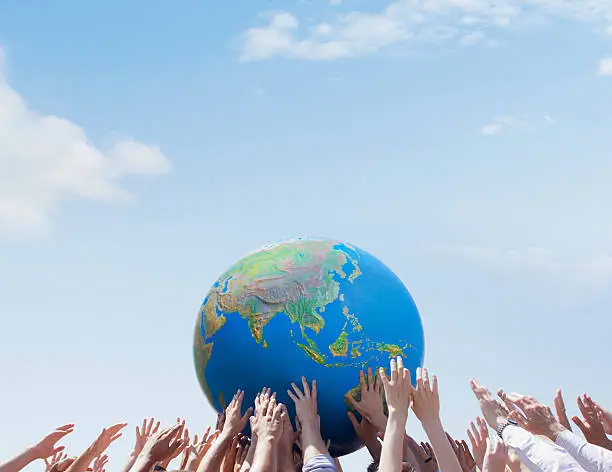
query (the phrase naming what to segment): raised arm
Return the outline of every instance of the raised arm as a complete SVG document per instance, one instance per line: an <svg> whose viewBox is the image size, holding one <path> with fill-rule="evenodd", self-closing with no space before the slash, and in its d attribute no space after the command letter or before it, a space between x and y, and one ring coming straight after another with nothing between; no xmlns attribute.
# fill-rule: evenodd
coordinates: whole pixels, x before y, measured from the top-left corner
<svg viewBox="0 0 612 472"><path fill-rule="evenodd" d="M199 465L197 472L219 472L227 449L231 444L233 438L243 430L250 417L253 410L250 407L243 416L241 412L244 394L240 389L235 395L225 411L225 420L220 433Z"/></svg>
<svg viewBox="0 0 612 472"><path fill-rule="evenodd" d="M251 468L251 472L277 472L278 468L278 446L283 430L284 417L287 413L282 404L276 404L275 394L266 399L261 402L258 415L251 417L251 427L257 436L257 442Z"/></svg>
<svg viewBox="0 0 612 472"><path fill-rule="evenodd" d="M462 472L461 466L452 446L449 442L441 421L439 413L439 408L440 410L437 378L434 374L430 380L428 369L417 369L417 386L413 393L413 402L412 407L417 417L420 421L428 437L431 444L437 460L440 472Z"/></svg>
<svg viewBox="0 0 612 472"><path fill-rule="evenodd" d="M379 375L382 380L389 413L387 421L379 466L379 472L401 472L402 466L406 422L411 401L411 388L410 371L404 367L402 357L390 360L390 378L386 375L385 370L381 367Z"/></svg>
<svg viewBox="0 0 612 472"><path fill-rule="evenodd" d="M295 383L291 383L293 391L289 389L288 394L295 404L297 418L299 419L301 426L301 437L304 471L310 467L309 463L315 458L317 458L315 462L322 461L328 462L322 457L327 457L335 470L333 464L321 435L320 430L317 403L317 386L316 381L313 381L311 387L305 377L302 377L302 391Z"/></svg>
<svg viewBox="0 0 612 472"><path fill-rule="evenodd" d="M0 465L0 472L18 472L26 467L33 462L39 459L47 459L59 452L63 451L64 446L57 446L58 442L67 435L74 431L74 424L70 424L61 426L51 433L47 435L35 445L27 449L17 456L10 460Z"/></svg>
<svg viewBox="0 0 612 472"><path fill-rule="evenodd" d="M382 397L381 398L382 383L379 376L374 377L370 368L367 369L367 380L362 370L359 372L360 390L360 395L359 400L355 399L352 394L348 393L344 397L354 409L380 432L384 432L386 427L387 418L384 412Z"/></svg>
<svg viewBox="0 0 612 472"><path fill-rule="evenodd" d="M134 447L128 459L127 463L123 466L122 472L129 472L147 441L152 435L158 432L160 425L159 421L155 422L153 418L143 420L142 426L136 426L136 439Z"/></svg>
<svg viewBox="0 0 612 472"><path fill-rule="evenodd" d="M125 428L126 423L121 423L105 428L96 439L69 467L66 472L86 472L93 460L103 454L104 452L111 444L122 436L121 430Z"/></svg>

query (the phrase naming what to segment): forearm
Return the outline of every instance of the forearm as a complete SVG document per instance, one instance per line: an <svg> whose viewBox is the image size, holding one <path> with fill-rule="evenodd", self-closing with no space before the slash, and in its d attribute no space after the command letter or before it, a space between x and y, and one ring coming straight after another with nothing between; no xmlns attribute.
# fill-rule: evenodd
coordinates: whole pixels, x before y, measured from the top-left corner
<svg viewBox="0 0 612 472"><path fill-rule="evenodd" d="M240 470L240 472L249 472L253 463L255 453L257 445L257 437L254 433L252 436L250 447L246 457Z"/></svg>
<svg viewBox="0 0 612 472"><path fill-rule="evenodd" d="M462 472L461 466L450 443L439 418L435 420L423 423L423 427L428 437L434 451L438 464L439 472Z"/></svg>
<svg viewBox="0 0 612 472"><path fill-rule="evenodd" d="M402 467L403 445L407 415L405 412L390 412L386 426L384 440L381 453L379 467L379 472L400 472Z"/></svg>
<svg viewBox="0 0 612 472"><path fill-rule="evenodd" d="M370 440L366 440L365 443L366 447L368 450L373 460L379 462L380 460L382 448L381 444L378 440L374 439Z"/></svg>
<svg viewBox="0 0 612 472"><path fill-rule="evenodd" d="M310 458L320 455L326 455L328 452L318 427L314 422L311 421L307 422L302 422L302 427L301 438L303 450L303 460L304 464L308 462Z"/></svg>
<svg viewBox="0 0 612 472"><path fill-rule="evenodd" d="M83 452L69 467L65 472L85 472L91 463L95 458L97 454L92 443L92 445Z"/></svg>
<svg viewBox="0 0 612 472"><path fill-rule="evenodd" d="M555 439L555 443L564 449L588 472L608 472L612 471L612 452L597 445L591 444L582 438L574 434L568 430L559 433Z"/></svg>
<svg viewBox="0 0 612 472"><path fill-rule="evenodd" d="M273 441L266 439L261 439L258 443L255 450L251 472L277 472L277 455L276 446Z"/></svg>
<svg viewBox="0 0 612 472"><path fill-rule="evenodd" d="M553 443L548 442L538 438L518 426L509 425L503 430L503 439L506 444L514 449L519 455L523 463L532 471L553 472L557 472L561 471L566 472L572 471L581 472L584 470L572 457L567 451Z"/></svg>
<svg viewBox="0 0 612 472"><path fill-rule="evenodd" d="M220 470L225 454L233 439L228 433L222 433L215 441L203 459L198 467L197 472L217 472Z"/></svg>
<svg viewBox="0 0 612 472"><path fill-rule="evenodd" d="M137 456L134 460L129 472L150 472L155 465L156 461L150 457L142 456Z"/></svg>
<svg viewBox="0 0 612 472"><path fill-rule="evenodd" d="M122 472L130 472L130 471L134 465L138 457L138 455L137 454L133 452L124 466L122 470Z"/></svg>
<svg viewBox="0 0 612 472"><path fill-rule="evenodd" d="M37 459L36 455L33 450L29 448L25 451L19 455L5 463L0 464L0 472L18 472L26 467Z"/></svg>

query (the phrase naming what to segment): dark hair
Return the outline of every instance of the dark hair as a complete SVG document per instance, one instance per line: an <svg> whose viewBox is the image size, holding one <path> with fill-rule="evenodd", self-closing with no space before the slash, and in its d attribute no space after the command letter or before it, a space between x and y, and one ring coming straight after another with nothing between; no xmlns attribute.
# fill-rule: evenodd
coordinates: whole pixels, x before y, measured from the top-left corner
<svg viewBox="0 0 612 472"><path fill-rule="evenodd" d="M374 460L368 467L367 470L367 472L377 472L379 467L379 462Z"/></svg>

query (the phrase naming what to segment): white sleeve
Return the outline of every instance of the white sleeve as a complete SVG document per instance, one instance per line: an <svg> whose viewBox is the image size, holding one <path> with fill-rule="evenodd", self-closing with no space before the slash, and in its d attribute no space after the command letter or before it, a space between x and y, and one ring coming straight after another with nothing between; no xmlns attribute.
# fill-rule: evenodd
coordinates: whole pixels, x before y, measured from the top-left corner
<svg viewBox="0 0 612 472"><path fill-rule="evenodd" d="M564 449L588 472L612 472L612 451L603 448L589 443L584 439L574 434L571 431L567 430L559 434L556 439L556 444Z"/></svg>
<svg viewBox="0 0 612 472"><path fill-rule="evenodd" d="M533 435L520 427L512 425L508 425L503 431L502 435L505 443L516 451L525 465L532 472L585 472L583 468L579 465L567 451L551 442L545 441Z"/></svg>

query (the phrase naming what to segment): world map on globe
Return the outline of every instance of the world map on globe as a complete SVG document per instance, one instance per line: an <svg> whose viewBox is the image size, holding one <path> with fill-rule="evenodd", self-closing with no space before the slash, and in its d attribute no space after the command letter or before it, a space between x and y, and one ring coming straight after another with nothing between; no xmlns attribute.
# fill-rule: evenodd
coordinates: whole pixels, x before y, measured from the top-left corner
<svg viewBox="0 0 612 472"><path fill-rule="evenodd" d="M271 388L294 416L293 405L286 392L292 382L300 383L301 376L317 381L322 436L331 441L330 452L335 457L351 453L362 446L346 414L351 407L344 397L348 394L359 400L359 371L371 367L374 371L381 366L387 366L391 357L401 356L414 375L416 368L422 365L424 353L424 333L418 310L407 288L391 270L372 255L347 243L323 239L296 239L269 245L246 256L228 270L213 284L200 309L194 337L194 357L197 376L201 387L213 407L220 413L238 389L245 391L245 403L250 405L264 386Z"/></svg>

